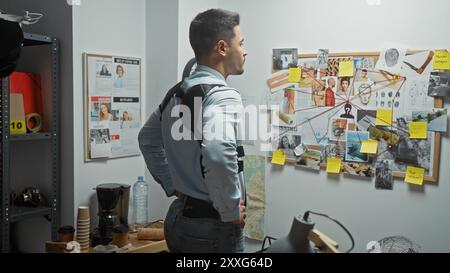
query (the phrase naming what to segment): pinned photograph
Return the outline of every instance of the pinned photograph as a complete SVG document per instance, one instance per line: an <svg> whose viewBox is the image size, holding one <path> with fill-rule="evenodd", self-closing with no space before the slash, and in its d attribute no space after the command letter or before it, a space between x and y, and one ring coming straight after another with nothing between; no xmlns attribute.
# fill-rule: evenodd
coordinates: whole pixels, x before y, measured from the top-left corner
<svg viewBox="0 0 450 273"><path fill-rule="evenodd" d="M371 139L378 140L382 140L386 141L387 144L391 145L395 145L399 142L400 138L400 136L394 131L387 128L389 127L375 127L374 125L370 125L368 129L369 133Z"/></svg>
<svg viewBox="0 0 450 273"><path fill-rule="evenodd" d="M312 105L315 106L320 107L324 107L325 105L325 81L319 80L312 82Z"/></svg>
<svg viewBox="0 0 450 273"><path fill-rule="evenodd" d="M445 108L435 108L430 111L413 111L412 116L412 121L415 122L428 122L427 127L428 131L432 131L445 132L447 131L447 109Z"/></svg>
<svg viewBox="0 0 450 273"><path fill-rule="evenodd" d="M347 131L346 134L346 146L345 161L360 162L367 162L368 160L368 155L360 152L362 143L362 141L370 139L369 138L369 133L367 132L355 131Z"/></svg>
<svg viewBox="0 0 450 273"><path fill-rule="evenodd" d="M333 77L329 76L331 77L324 77L323 79L325 82L325 88L326 86L325 95L325 106L330 107L335 106L336 102L335 94L337 91L337 84L338 80L337 77Z"/></svg>
<svg viewBox="0 0 450 273"><path fill-rule="evenodd" d="M280 106L280 110L285 114L291 115L295 113L296 105L296 91L293 89L286 88L285 90L284 88L284 97L282 101Z"/></svg>
<svg viewBox="0 0 450 273"><path fill-rule="evenodd" d="M368 131L368 130L371 125L375 126L376 118L376 110L362 110L358 109L357 112L357 120L356 118L357 126L357 130L360 131Z"/></svg>
<svg viewBox="0 0 450 273"><path fill-rule="evenodd" d="M408 124L411 120L411 116L400 116L396 118L396 122L395 120L394 123L396 126L399 133L403 132L406 136L410 134L408 133L409 129L409 124Z"/></svg>
<svg viewBox="0 0 450 273"><path fill-rule="evenodd" d="M356 77L359 79L363 79L367 78L367 71L371 71L374 70L375 66L375 63L374 58L366 57L353 57L355 68L357 71ZM363 72L365 73L360 73Z"/></svg>
<svg viewBox="0 0 450 273"><path fill-rule="evenodd" d="M382 50L379 57L378 61L375 67L375 69L379 70L383 70L392 73L400 73L401 68L405 57L406 55L406 49L402 49L393 47L389 47Z"/></svg>
<svg viewBox="0 0 450 273"><path fill-rule="evenodd" d="M286 153L286 157L289 158L293 159L295 156L294 151L301 143L301 136L292 132L288 132L290 133L282 133L281 135L272 138L272 145L274 149L282 150Z"/></svg>
<svg viewBox="0 0 450 273"><path fill-rule="evenodd" d="M393 188L393 164L394 164L393 160L389 160L385 159L384 160L380 160L375 163L376 174L375 183L375 188L378 189L385 189L392 190Z"/></svg>
<svg viewBox="0 0 450 273"><path fill-rule="evenodd" d="M317 59L317 64L316 68L319 69L327 69L328 65L328 58L329 50L327 49L320 49L318 50Z"/></svg>
<svg viewBox="0 0 450 273"><path fill-rule="evenodd" d="M450 96L450 71L432 71L429 79L428 94L430 96L441 96L446 97Z"/></svg>
<svg viewBox="0 0 450 273"><path fill-rule="evenodd" d="M273 69L276 70L285 70L291 67L297 67L298 59L298 49L296 48L288 48L284 49L273 49Z"/></svg>
<svg viewBox="0 0 450 273"><path fill-rule="evenodd" d="M397 145L397 149L395 157L395 161L400 163L418 166L423 168L429 170L430 166L431 152L431 141L424 139L411 139L407 137L403 137L405 138L401 138ZM428 133L430 138L432 133Z"/></svg>
<svg viewBox="0 0 450 273"><path fill-rule="evenodd" d="M345 131L347 130L348 124L348 120L343 118L333 118L332 120L331 118L330 132L329 130L330 136L330 140L337 141L344 141L345 139Z"/></svg>
<svg viewBox="0 0 450 273"><path fill-rule="evenodd" d="M321 156L322 154L320 150L320 146L316 146L312 145L308 146L307 144L307 151L302 154L301 156L296 159L296 166L302 167L315 170L320 170Z"/></svg>
<svg viewBox="0 0 450 273"><path fill-rule="evenodd" d="M346 142L344 141L330 141L325 145L321 145L322 157L322 162L325 163L327 162L327 158L332 157L338 157L343 159L345 155Z"/></svg>
<svg viewBox="0 0 450 273"><path fill-rule="evenodd" d="M343 162L342 165L342 169L341 167L342 172L348 175L358 176L363 177L372 177L375 175L375 171L374 167L370 164L365 163L347 162Z"/></svg>
<svg viewBox="0 0 450 273"><path fill-rule="evenodd" d="M348 77L342 77L340 78L339 79L339 84L337 94L338 98L339 96L342 98L349 98L351 94L350 93L351 88L350 87L351 83L351 79Z"/></svg>

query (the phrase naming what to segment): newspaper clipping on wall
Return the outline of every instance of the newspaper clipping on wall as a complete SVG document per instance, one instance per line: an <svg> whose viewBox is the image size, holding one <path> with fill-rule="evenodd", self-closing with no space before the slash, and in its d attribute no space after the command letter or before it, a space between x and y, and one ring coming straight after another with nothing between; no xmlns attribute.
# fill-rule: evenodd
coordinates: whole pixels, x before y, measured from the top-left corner
<svg viewBox="0 0 450 273"><path fill-rule="evenodd" d="M84 54L85 97L86 133L87 144L86 145L86 159L89 160L100 158L110 158L128 156L139 155L139 151L137 138L141 123L141 61L139 58L108 56L104 55Z"/></svg>

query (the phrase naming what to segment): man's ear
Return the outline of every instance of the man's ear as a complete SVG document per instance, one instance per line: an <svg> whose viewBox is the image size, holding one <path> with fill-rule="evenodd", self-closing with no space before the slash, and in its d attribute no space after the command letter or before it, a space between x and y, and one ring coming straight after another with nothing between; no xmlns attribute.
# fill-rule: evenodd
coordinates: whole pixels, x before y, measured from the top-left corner
<svg viewBox="0 0 450 273"><path fill-rule="evenodd" d="M216 52L222 56L225 56L226 54L227 43L223 40L219 40L216 44Z"/></svg>

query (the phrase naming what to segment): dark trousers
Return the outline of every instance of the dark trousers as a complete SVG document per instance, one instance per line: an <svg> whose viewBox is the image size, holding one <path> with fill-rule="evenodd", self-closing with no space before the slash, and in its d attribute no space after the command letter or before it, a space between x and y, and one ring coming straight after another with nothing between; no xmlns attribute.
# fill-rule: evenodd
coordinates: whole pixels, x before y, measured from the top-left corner
<svg viewBox="0 0 450 273"><path fill-rule="evenodd" d="M235 253L244 251L244 240L243 229L238 225L227 222L223 222L219 219L212 218L188 217L183 215L183 211L186 199L184 196L173 201L166 216L164 227L166 242L170 252L181 253Z"/></svg>

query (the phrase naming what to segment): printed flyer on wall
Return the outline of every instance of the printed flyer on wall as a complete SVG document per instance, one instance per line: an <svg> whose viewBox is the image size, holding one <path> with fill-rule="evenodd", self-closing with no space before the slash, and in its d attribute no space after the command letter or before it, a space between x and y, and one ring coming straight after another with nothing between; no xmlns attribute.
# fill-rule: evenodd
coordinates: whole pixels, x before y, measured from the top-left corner
<svg viewBox="0 0 450 273"><path fill-rule="evenodd" d="M127 156L139 155L139 151L137 138L141 124L141 107L140 103L141 83L141 60L136 58L89 54L84 54L84 79L86 130L87 141L86 142L86 160L90 160L100 158L111 158Z"/></svg>

